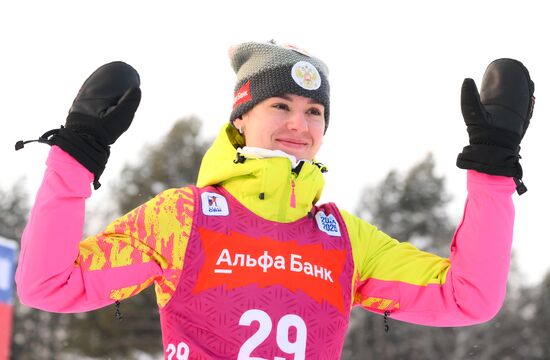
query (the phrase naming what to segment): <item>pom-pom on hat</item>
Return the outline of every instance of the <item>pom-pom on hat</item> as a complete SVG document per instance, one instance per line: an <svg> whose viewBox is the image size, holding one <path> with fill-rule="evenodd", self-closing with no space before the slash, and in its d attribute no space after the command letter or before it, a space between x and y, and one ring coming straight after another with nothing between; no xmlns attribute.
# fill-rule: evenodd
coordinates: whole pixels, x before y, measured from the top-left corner
<svg viewBox="0 0 550 360"><path fill-rule="evenodd" d="M328 69L324 62L301 49L290 45L279 45L272 41L267 43L248 42L231 47L229 53L231 64L237 76L237 81L234 92L233 109L230 118L231 123L262 101L268 98L285 94L294 94L314 99L324 105L325 123L325 132L328 126L329 120L330 90L328 79Z"/></svg>

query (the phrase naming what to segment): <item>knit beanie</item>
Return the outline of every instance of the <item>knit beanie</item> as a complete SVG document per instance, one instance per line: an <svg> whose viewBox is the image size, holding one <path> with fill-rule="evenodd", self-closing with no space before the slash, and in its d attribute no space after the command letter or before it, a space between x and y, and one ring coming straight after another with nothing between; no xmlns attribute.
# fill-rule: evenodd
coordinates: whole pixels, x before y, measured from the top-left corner
<svg viewBox="0 0 550 360"><path fill-rule="evenodd" d="M306 51L290 45L279 45L272 42L267 43L247 42L232 47L229 51L230 60L237 77L237 81L234 91L233 109L230 118L231 123L262 101L268 98L285 94L293 94L314 99L324 105L325 123L325 132L328 126L329 120L330 90L328 80L328 68L321 60L308 54Z"/></svg>

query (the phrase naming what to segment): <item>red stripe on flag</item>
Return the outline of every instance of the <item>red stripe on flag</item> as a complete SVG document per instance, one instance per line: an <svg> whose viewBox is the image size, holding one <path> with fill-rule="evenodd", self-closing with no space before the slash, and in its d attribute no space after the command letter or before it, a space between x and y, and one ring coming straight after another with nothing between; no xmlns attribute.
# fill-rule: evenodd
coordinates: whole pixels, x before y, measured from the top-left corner
<svg viewBox="0 0 550 360"><path fill-rule="evenodd" d="M4 303L0 303L0 360L5 360L9 359L11 341L12 319L12 306Z"/></svg>

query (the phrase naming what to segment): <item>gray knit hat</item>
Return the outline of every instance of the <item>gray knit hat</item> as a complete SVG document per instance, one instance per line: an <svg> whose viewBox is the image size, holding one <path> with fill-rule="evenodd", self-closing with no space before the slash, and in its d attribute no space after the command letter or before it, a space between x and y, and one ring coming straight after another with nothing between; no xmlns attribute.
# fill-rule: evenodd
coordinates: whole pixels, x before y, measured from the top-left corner
<svg viewBox="0 0 550 360"><path fill-rule="evenodd" d="M240 117L260 102L268 98L285 94L293 94L315 99L325 106L325 132L328 126L329 120L330 90L328 80L328 68L321 60L310 55L303 50L289 45L278 45L273 42L265 43L248 42L237 45L230 49L229 54L232 66L237 76L237 81L234 92L233 110L230 118L231 122Z"/></svg>

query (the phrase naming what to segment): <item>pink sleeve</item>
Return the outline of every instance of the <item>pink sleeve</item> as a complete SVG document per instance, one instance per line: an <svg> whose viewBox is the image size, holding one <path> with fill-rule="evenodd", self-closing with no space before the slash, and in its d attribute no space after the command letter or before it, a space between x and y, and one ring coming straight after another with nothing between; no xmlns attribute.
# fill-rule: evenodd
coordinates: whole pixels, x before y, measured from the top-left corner
<svg viewBox="0 0 550 360"><path fill-rule="evenodd" d="M90 266L79 261L81 257L79 245L82 238L85 213L85 201L91 194L92 174L69 155L54 145L47 160L47 168L21 241L21 251L16 276L17 290L21 303L44 310L59 312L81 312L105 306L114 302L113 298L109 296L112 289L118 289L141 282L147 281L162 274L160 267L154 262L135 264L130 272L127 268L121 269L109 269L104 271L88 272Z"/></svg>
<svg viewBox="0 0 550 360"><path fill-rule="evenodd" d="M469 170L468 175L468 194L462 220L452 241L450 259L445 259L420 251L407 244L387 240L375 262L388 263L389 259L393 264L375 266L373 271L357 283L356 303L376 312L390 311L392 318L414 323L436 326L460 326L483 322L492 318L500 309L505 297L511 255L514 215L512 196L516 188L512 178L488 175Z"/></svg>

